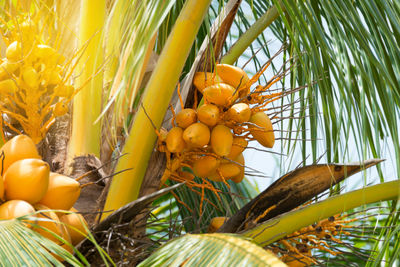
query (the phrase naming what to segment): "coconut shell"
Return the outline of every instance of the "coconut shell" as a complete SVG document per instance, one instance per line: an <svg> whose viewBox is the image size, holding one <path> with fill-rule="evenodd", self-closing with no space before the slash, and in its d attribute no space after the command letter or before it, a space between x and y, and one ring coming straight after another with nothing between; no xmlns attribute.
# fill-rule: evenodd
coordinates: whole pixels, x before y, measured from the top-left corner
<svg viewBox="0 0 400 267"><path fill-rule="evenodd" d="M0 205L0 220L5 220L12 219L26 215L36 212L33 206L27 202L22 200L10 200Z"/></svg>
<svg viewBox="0 0 400 267"><path fill-rule="evenodd" d="M219 83L208 87L204 89L203 94L204 97L207 103L211 103L220 106L227 106L234 102L238 97L238 95L234 87L230 86L229 84L223 83Z"/></svg>
<svg viewBox="0 0 400 267"><path fill-rule="evenodd" d="M72 244L75 245L79 244L83 239L85 239L88 233L87 232L88 225L86 221L82 215L75 212L79 212L75 209L73 207L70 211L71 211L75 213L66 214L60 217L60 221L64 223L66 226L68 230L71 240Z"/></svg>
<svg viewBox="0 0 400 267"><path fill-rule="evenodd" d="M10 165L17 161L24 159L34 158L39 159L41 158L33 141L31 138L25 135L19 135L14 137L8 141L2 146L0 150L0 154L4 153L4 160L0 162L2 172L2 176L5 173Z"/></svg>
<svg viewBox="0 0 400 267"><path fill-rule="evenodd" d="M166 139L166 144L168 151L173 153L182 152L184 149L186 144L183 138L183 129L179 127L173 127L168 133Z"/></svg>
<svg viewBox="0 0 400 267"><path fill-rule="evenodd" d="M222 82L222 79L217 75L213 73L209 72L196 72L193 79L193 83L196 88L201 92L207 87L215 84L218 83Z"/></svg>
<svg viewBox="0 0 400 267"><path fill-rule="evenodd" d="M192 147L199 148L203 147L209 143L210 137L210 131L208 127L205 124L201 123L194 123L184 130L183 134L183 138L186 143L187 144Z"/></svg>
<svg viewBox="0 0 400 267"><path fill-rule="evenodd" d="M193 109L188 108L184 109L179 112L178 113L175 118L175 122L177 125L178 126L182 128L186 128L197 121L197 115L195 110Z"/></svg>
<svg viewBox="0 0 400 267"><path fill-rule="evenodd" d="M220 114L219 108L215 105L211 104L203 104L198 108L197 113L199 121L207 125L208 126L212 127L216 125L218 123Z"/></svg>
<svg viewBox="0 0 400 267"><path fill-rule="evenodd" d="M220 161L214 157L210 156L204 156L195 161L193 165L193 171L197 177L205 178L209 175L213 173L218 167L220 163Z"/></svg>
<svg viewBox="0 0 400 267"><path fill-rule="evenodd" d="M231 151L232 146L233 142L233 135L230 129L227 127L223 125L218 125L213 128L213 129L211 133L211 145L212 149L217 155L222 156L228 156Z"/></svg>
<svg viewBox="0 0 400 267"><path fill-rule="evenodd" d="M51 172L49 178L49 184L48 189L43 198L38 203L44 205L52 209L68 210L71 209L79 197L80 195L80 184L75 179L56 173Z"/></svg>
<svg viewBox="0 0 400 267"><path fill-rule="evenodd" d="M48 188L50 169L47 163L38 159L24 159L13 163L7 170L4 176L5 195L7 200L24 200L32 204L34 204L40 201L46 193Z"/></svg>
<svg viewBox="0 0 400 267"><path fill-rule="evenodd" d="M271 121L268 116L263 112L257 112L251 116L250 121L252 123L256 125L250 125L249 128L250 132L253 136L259 143L265 147L270 148L272 148L275 142L275 138L273 129Z"/></svg>

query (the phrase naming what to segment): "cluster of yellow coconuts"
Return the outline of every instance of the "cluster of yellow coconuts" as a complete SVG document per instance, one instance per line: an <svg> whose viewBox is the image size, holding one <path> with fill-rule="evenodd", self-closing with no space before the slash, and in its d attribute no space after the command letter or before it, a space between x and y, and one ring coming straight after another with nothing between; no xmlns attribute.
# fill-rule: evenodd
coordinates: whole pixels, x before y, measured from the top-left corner
<svg viewBox="0 0 400 267"><path fill-rule="evenodd" d="M39 143L43 138L50 127L54 122L55 117L64 116L68 111L68 105L75 91L74 87L68 83L71 72L68 67L63 65L65 58L52 47L39 37L44 33L32 19L16 19L9 22L9 27L2 37L7 47L5 51L5 57L0 59L0 108L7 110L7 120L14 120L21 124L24 132L32 138L35 144ZM15 132L20 133L18 129L12 128Z"/></svg>
<svg viewBox="0 0 400 267"><path fill-rule="evenodd" d="M273 147L275 140L272 124L268 116L255 105L249 105L255 103L250 92L251 81L248 76L241 68L225 64L217 64L214 72L199 72L194 75L193 85L203 94L204 103L196 109L186 108L177 113L173 122L174 127L167 132L161 132L160 136L162 141L159 150L169 154L166 173L161 179L163 183L167 178L191 180L194 176L187 172L182 171L182 167L191 167L195 176L209 179L216 182L231 180L237 183L241 182L244 176L244 158L242 152L247 148L249 140L256 140L262 145L269 148Z"/></svg>
<svg viewBox="0 0 400 267"><path fill-rule="evenodd" d="M82 215L78 213L73 207L80 194L80 183L71 178L60 174L51 172L48 164L41 159L34 143L31 138L25 135L19 135L14 137L4 144L0 150L1 162L0 196L2 203L0 206L0 220L7 220L26 215L31 215L36 218L43 218L32 221L25 222L26 225L71 252L72 248L68 245L59 241L55 235L59 236L74 246L84 239L87 232L87 225ZM48 232L47 230L53 232L54 234Z"/></svg>

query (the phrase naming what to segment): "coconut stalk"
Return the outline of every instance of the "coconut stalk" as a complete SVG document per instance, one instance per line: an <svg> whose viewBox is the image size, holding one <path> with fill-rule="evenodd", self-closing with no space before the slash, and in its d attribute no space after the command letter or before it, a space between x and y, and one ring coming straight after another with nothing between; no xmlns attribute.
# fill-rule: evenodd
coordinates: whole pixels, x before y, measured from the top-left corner
<svg viewBox="0 0 400 267"><path fill-rule="evenodd" d="M297 230L329 217L360 206L373 203L380 201L399 199L400 195L400 180L397 180L367 187L340 195L329 198L325 200L305 207L300 209L289 212L275 218L269 220L241 234L253 238L254 241L260 245L265 246L272 243Z"/></svg>
<svg viewBox="0 0 400 267"><path fill-rule="evenodd" d="M106 0L86 0L82 2L80 14L79 43L79 47L86 47L81 59L77 68L77 77L75 85L78 88L84 84L89 78L90 81L75 97L73 105L72 130L68 154L69 161L78 156L84 156L89 154L93 154L98 157L100 156L100 149L101 127L101 123L94 123L99 116L101 111L102 98L103 76L101 72L94 76L99 70L103 63L102 34L102 30L104 25L106 12Z"/></svg>
<svg viewBox="0 0 400 267"><path fill-rule="evenodd" d="M142 102L134 119L130 133L126 140L123 153L128 153L120 159L116 167L115 172L125 171L113 178L108 194L104 208L104 210L114 210L138 198L141 184L156 140L156 135L154 127L158 129L161 125L170 100L196 35L210 4L211 0L190 0L186 2L180 14L161 54L157 65L146 87Z"/></svg>
<svg viewBox="0 0 400 267"><path fill-rule="evenodd" d="M279 17L279 12L276 6L274 5L263 15L243 34L240 37L230 49L223 57L221 60L221 63L226 64L234 64L236 61L244 52L251 44L253 41L257 39L260 35L273 21ZM285 8L281 1L279 1L279 5L283 12L285 11Z"/></svg>

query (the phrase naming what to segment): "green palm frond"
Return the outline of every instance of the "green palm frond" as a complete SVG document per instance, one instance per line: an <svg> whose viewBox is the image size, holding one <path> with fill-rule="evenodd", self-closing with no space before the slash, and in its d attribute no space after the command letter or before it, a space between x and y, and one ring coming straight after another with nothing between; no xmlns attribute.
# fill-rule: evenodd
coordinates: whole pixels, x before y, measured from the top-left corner
<svg viewBox="0 0 400 267"><path fill-rule="evenodd" d="M287 266L270 252L265 250L246 239L240 236L231 234L210 234L194 235L188 234L170 241L154 253L139 265L143 267L148 266L226 266Z"/></svg>
<svg viewBox="0 0 400 267"><path fill-rule="evenodd" d="M193 192L189 187L182 187L176 190L176 194L180 201L176 203L179 208L179 213L186 232L206 232L212 218L217 217L229 217L234 214L258 193L252 184L245 178L242 182L237 184L229 180L227 182L229 187L223 183L210 181L214 188L221 191L217 196L213 191L206 189L204 191L204 199L201 198L201 189L192 188L197 191L197 193ZM200 184L202 183L201 178L195 178L195 181ZM200 211L201 201L203 201L202 210ZM183 201L186 205L182 205Z"/></svg>
<svg viewBox="0 0 400 267"><path fill-rule="evenodd" d="M300 209L289 212L269 220L243 233L245 236L252 237L257 244L267 245L303 227L305 227L321 220L345 211L367 204L394 199L399 199L400 193L400 180L397 180L367 187L340 195L335 196Z"/></svg>
<svg viewBox="0 0 400 267"><path fill-rule="evenodd" d="M110 60L110 67L107 71L107 82L111 82L111 86L106 106L103 110L103 115L114 103L114 113L113 124L123 121L128 121L128 114L132 112L134 101L139 92L143 86L141 83L153 48L157 31L175 2L174 0L162 1L146 0L148 1L131 1L119 0L114 2L107 20L107 30L106 41L107 55Z"/></svg>
<svg viewBox="0 0 400 267"><path fill-rule="evenodd" d="M83 264L70 253L53 242L27 227L19 219L0 221L0 262L2 266L64 266L52 255L55 255L64 260L73 266L83 266Z"/></svg>

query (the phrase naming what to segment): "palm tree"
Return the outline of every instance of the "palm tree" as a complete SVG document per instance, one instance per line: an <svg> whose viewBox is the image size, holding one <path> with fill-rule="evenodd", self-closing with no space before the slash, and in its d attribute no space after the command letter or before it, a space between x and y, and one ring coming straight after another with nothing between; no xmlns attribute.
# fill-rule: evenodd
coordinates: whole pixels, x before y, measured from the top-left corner
<svg viewBox="0 0 400 267"><path fill-rule="evenodd" d="M46 140L39 143L49 162L59 160L58 171L78 177L89 171L92 175L83 179L97 184L82 191L82 197L78 204L87 212L121 209L117 215L103 214L99 223L92 216L94 233L92 243L84 242L78 249L95 265L92 247L99 248L102 263L107 261L101 247L105 248L112 259L120 264L130 258L132 264L144 260L141 265L164 264L237 263L252 259L255 266L260 258L275 260L272 255L257 249L263 246L280 256L285 262L346 264L353 263L376 265L383 261L389 266L396 263L400 249L397 204L400 189L398 181L387 182L389 176L399 172L400 163L398 138L399 68L399 43L400 5L395 1L331 1L327 0L215 1L200 0L138 1L76 1L67 8L59 1L4 1L3 18L9 18L24 10L43 15L42 24L60 31L61 48L78 62L73 83L80 90L74 98L72 118L63 117L56 121ZM280 142L273 149L282 155L262 154L278 161L282 174L294 169L295 165L313 165L290 173L257 196L258 190L246 179L240 184L210 182L220 193L204 190L202 198L187 187L168 180L167 185L173 187L157 193L166 162L163 154L154 150L158 129L169 126L169 104L177 111L182 108L175 87L180 82L180 93L185 106L192 106L197 91L191 86L194 72L212 68L216 61L228 64L240 63L249 60L245 71L253 75L270 60L272 73L281 77L275 88L285 92L271 109ZM363 224L356 224L339 239L332 239L327 247L316 246L313 250L315 262L307 262L308 256L290 253L301 248L293 232L303 234L306 228L333 216L334 222L351 220L338 216L346 210ZM172 240L148 257L160 244L186 233L205 233L212 218L219 216L231 217L221 229L230 228L244 211L253 212L254 226L225 231L240 234L188 235ZM369 188L371 173L366 173L358 191L342 193L343 183L337 183L353 173L378 163L365 160L369 158L382 158L394 154L392 162L377 165L378 180ZM331 188L331 172L340 165L315 165L319 160L332 163L358 160L361 164L340 166L342 173ZM293 187L293 181L307 181L311 175L300 174L307 171L313 174L318 173L323 167L322 176L309 185L314 194L305 194L307 187ZM291 195L304 197L290 198L290 208L281 207L286 199L273 193L279 185L288 187ZM58 134L63 122L72 124L72 134ZM68 145L55 150L58 157L47 151L69 139ZM259 200L272 195L275 202L266 206ZM266 215L272 206L280 211L270 219ZM326 199L299 209L295 208L318 199ZM273 50L272 43L282 44L282 49ZM265 85L270 77L261 76L260 83ZM319 181L328 181L327 185L316 188ZM255 248L243 236L260 245ZM93 205L101 195L100 207ZM14 252L24 250L19 246L13 246ZM50 250L62 257L66 256L54 249ZM119 215L125 221L113 222ZM21 234L4 228L11 235ZM2 127L8 135L11 127ZM384 200L377 208L372 204ZM30 231L28 236L41 237ZM372 225L380 225L374 230L369 230ZM43 260L53 258L47 253ZM107 178L108 174L115 174L111 180ZM80 264L70 258L70 264ZM341 254L328 252L343 250ZM368 230L358 231L356 226ZM76 14L81 14L77 24Z"/></svg>

